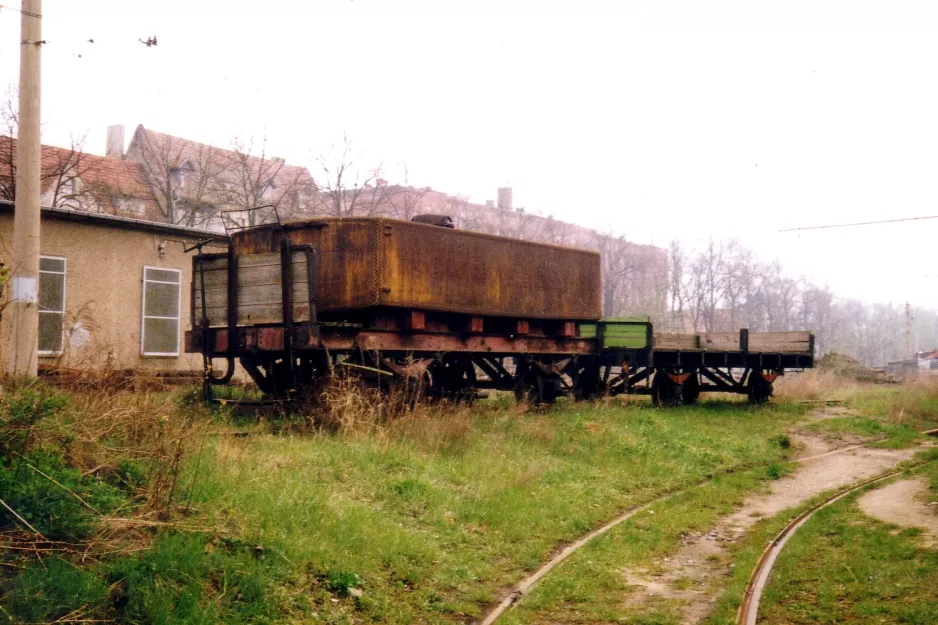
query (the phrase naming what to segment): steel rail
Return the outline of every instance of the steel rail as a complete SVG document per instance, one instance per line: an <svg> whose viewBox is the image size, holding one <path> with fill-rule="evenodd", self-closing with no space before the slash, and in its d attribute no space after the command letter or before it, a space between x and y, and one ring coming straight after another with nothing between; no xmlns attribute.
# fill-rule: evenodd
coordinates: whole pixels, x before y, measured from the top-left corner
<svg viewBox="0 0 938 625"><path fill-rule="evenodd" d="M842 489L804 511L787 524L783 530L777 534L762 553L747 583L737 615L737 625L756 625L760 600L770 574L777 559L785 545L796 532L818 511L833 504L851 494L866 487L909 472L937 461L929 460L904 469L891 472ZM938 430L929 430L928 435Z"/></svg>
<svg viewBox="0 0 938 625"><path fill-rule="evenodd" d="M700 483L664 495L639 505L630 508L609 522L565 547L539 569L516 584L508 594L477 623L477 625L492 625L505 613L513 607L548 573L593 539L609 531L639 513L657 504L683 494L694 488L703 487L713 480L707 480ZM852 451L883 440L877 439L863 444L847 446L810 457L793 460L800 463L831 455ZM919 434L930 435L938 434L938 429L923 431Z"/></svg>

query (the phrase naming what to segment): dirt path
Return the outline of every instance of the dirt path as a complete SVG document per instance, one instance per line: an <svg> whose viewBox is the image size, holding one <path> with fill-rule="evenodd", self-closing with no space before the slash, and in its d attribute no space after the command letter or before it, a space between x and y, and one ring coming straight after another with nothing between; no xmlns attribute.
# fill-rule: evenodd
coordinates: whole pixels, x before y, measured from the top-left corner
<svg viewBox="0 0 938 625"><path fill-rule="evenodd" d="M877 519L903 528L916 527L922 529L925 545L930 548L938 548L938 511L934 502L929 500L929 484L923 477L898 481L867 493L859 499L858 504L861 510L867 515Z"/></svg>
<svg viewBox="0 0 938 625"><path fill-rule="evenodd" d="M637 587L626 600L624 608L631 613L651 612L662 607L662 601L672 603L681 614L681 624L698 624L711 610L720 590L732 572L727 547L738 540L761 518L771 516L798 505L822 492L873 476L913 456L916 449L895 450L856 448L832 454L844 446L843 441L838 442L806 434L799 434L794 439L804 460L796 472L771 484L770 492L750 497L738 511L722 519L707 533L686 536L681 549L674 555L659 563L656 569L629 570L624 573L627 584Z"/></svg>

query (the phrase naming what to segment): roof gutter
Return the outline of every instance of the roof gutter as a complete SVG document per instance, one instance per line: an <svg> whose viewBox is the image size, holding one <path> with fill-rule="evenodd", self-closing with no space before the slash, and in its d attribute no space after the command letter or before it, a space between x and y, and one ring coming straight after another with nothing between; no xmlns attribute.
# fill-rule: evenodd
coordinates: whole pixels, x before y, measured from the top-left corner
<svg viewBox="0 0 938 625"><path fill-rule="evenodd" d="M203 229L105 214L51 207L41 207L41 218L77 222L83 222L106 227L114 227L203 239L220 242L227 242L229 238L225 234ZM14 204L6 201L0 201L0 212L6 212L13 213Z"/></svg>

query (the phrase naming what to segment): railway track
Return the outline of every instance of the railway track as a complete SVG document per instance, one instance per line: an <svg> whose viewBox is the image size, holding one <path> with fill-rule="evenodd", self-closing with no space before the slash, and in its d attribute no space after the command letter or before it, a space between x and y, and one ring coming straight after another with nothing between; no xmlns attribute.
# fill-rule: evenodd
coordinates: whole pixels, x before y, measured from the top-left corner
<svg viewBox="0 0 938 625"><path fill-rule="evenodd" d="M786 525L780 533L771 541L758 560L747 584L737 616L737 625L756 625L760 600L775 563L785 545L797 531L816 513L853 493L871 485L905 474L937 461L931 460L864 481L841 489L803 512ZM834 451L841 453L867 445L853 446ZM921 432L926 435L938 435L938 429ZM833 453L833 452L801 460L807 460Z"/></svg>
<svg viewBox="0 0 938 625"><path fill-rule="evenodd" d="M532 574L518 582L502 600L486 613L476 625L492 625L530 592L539 581L574 553L598 536L604 534L643 511L651 507L699 487L709 484L710 479L687 488L672 492L629 509L614 519L563 548L552 558ZM836 493L817 506L807 511L790 523L783 532L790 531L787 537L779 542L781 535L777 536L763 555L747 586L743 603L740 607L738 625L754 625L761 593L775 560L788 538L818 510L832 503L858 489L912 470L929 463L923 463L904 470L875 478ZM883 439L877 439L861 444L847 446L796 460L801 463L866 447ZM753 584L759 570L766 565L764 580L756 592ZM938 435L938 428L920 433L932 436ZM767 555L777 543L778 547L770 561ZM745 608L745 619L750 619L750 611L752 620L743 620ZM747 602L753 605L744 608Z"/></svg>

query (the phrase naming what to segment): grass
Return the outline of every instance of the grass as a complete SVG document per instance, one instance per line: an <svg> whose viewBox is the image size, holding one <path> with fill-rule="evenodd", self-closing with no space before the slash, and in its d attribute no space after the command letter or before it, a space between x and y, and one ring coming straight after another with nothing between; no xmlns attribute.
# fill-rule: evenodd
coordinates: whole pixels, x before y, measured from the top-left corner
<svg viewBox="0 0 938 625"><path fill-rule="evenodd" d="M746 404L705 403L697 407L664 411L641 407L569 405L545 414L519 414L500 406L404 420L385 429L345 435L319 434L303 437L261 435L216 440L203 467L208 476L195 496L203 513L223 519L240 535L261 545L274 544L290 564L288 577L267 584L283 619L300 619L314 611L324 620L360 619L394 623L425 622L461 622L479 615L501 590L543 563L557 546L589 531L629 507L728 471L767 466L784 457L784 449L772 439L800 414L800 409L785 406L752 411ZM760 478L749 476L745 484L725 487L742 491ZM724 495L713 495L713 507ZM717 483L734 484L732 477Z"/></svg>
<svg viewBox="0 0 938 625"><path fill-rule="evenodd" d="M934 599L934 588L938 580L938 551L922 548L916 529L900 530L865 516L855 505L864 490L819 511L791 539L778 560L760 606L760 623L794 624L826 622L929 625L938 621L938 603ZM736 574L719 602L717 611L706 621L707 625L734 625L736 611L749 574L766 542L784 526L790 515L760 522L752 534L738 546ZM932 463L922 471L929 476L933 490L938 490L938 463ZM938 460L938 454L933 452L922 457ZM799 511L812 505L808 502Z"/></svg>
<svg viewBox="0 0 938 625"><path fill-rule="evenodd" d="M678 493L589 544L545 579L504 621L510 623L579 621L673 624L679 621L679 604L663 600L652 613L634 614L622 602L633 590L622 576L623 566L640 565L678 550L683 534L706 530L753 491L788 473L791 440L786 433L808 408L783 401L756 410L739 401L709 401L680 409L656 410L643 403L563 404L546 413L527 413L509 401L487 401L472 408L433 409L390 421L368 420L365 410L338 407L324 426L311 418L247 425L214 413L223 433L206 438L203 453L182 464L188 525L216 529L199 533L169 529L150 535L147 548L115 557L101 555L76 568L74 561L29 563L3 584L0 622L51 622L64 617L169 624L297 622L463 623L480 616L508 588L544 563L558 548L630 508L669 493ZM842 432L869 432L896 440L931 419L927 397L901 398L877 389L854 402L861 415L853 421L829 420L816 426ZM737 573L759 554L775 519L758 524L752 543L744 540L737 551ZM123 483L136 480L104 446L78 449L82 464L106 460ZM720 602L723 617L735 608L730 593ZM890 419L870 419L885 404Z"/></svg>
<svg viewBox="0 0 938 625"><path fill-rule="evenodd" d="M537 586L503 621L509 624L534 623L592 622L657 623L661 625L677 625L681 623L678 601L658 598L651 612L641 612L628 603L641 589L629 585L624 572L628 568L644 568L654 561L660 561L680 548L683 536L705 530L713 525L717 519L731 512L751 492L760 490L764 484L764 470L754 470L718 477L711 482L656 505L648 512L643 512L590 543ZM680 579L674 586L679 589L690 587L692 580Z"/></svg>
<svg viewBox="0 0 938 625"><path fill-rule="evenodd" d="M135 538L135 550L77 560L16 562L20 572L2 582L0 623L49 622L64 618L174 624L190 623L325 622L454 623L477 617L499 592L542 564L558 546L583 534L636 504L713 479L713 486L694 490L694 507L722 510L728 492L738 493L765 479L764 472L786 456L784 431L804 410L787 404L754 410L744 403L712 402L675 410L654 410L647 404L563 404L546 413L526 413L512 402L492 401L470 409L448 407L381 423L363 422L321 431L300 420L302 427L252 425L233 437L232 422L219 423L222 434L207 438L203 452L190 458L178 480L185 490L186 527L219 528L194 534L177 528ZM124 485L138 479L113 456L111 444L81 447L82 464L106 460ZM144 493L155 478L148 474L135 492ZM667 536L649 524L651 535Z"/></svg>
<svg viewBox="0 0 938 625"><path fill-rule="evenodd" d="M649 520L640 516L625 523L575 555L530 593L508 616L506 623L614 622L676 625L681 622L681 600L657 598L652 609L630 600L641 589L630 587L623 571L629 568L647 569L650 563L676 553L681 545L680 537L688 533L704 531L713 526L718 518L732 511L747 494L791 472L794 466L779 459L768 463L761 469L723 479L656 506L653 531L646 527ZM921 441L918 431L938 426L938 393L932 384L920 383L916 385L884 387L855 386L846 397L849 407L857 411L860 416L825 420L809 425L809 429L840 435L851 433L867 438L883 438L882 447L908 447ZM733 560L734 574L715 614L707 621L709 625L734 623L738 601L752 568L765 545L792 517L791 511L761 522L734 549L726 564ZM783 433L769 439L782 450L791 448L791 439ZM679 590L690 583L688 579L677 579L672 587ZM847 385L835 385L834 393L843 393ZM892 556L887 553L878 553L884 559ZM785 618L774 622L789 623Z"/></svg>

